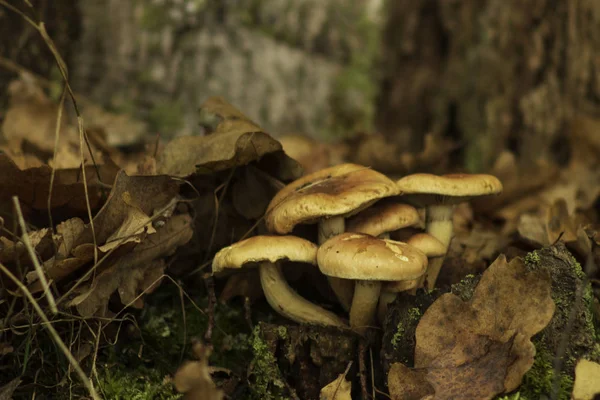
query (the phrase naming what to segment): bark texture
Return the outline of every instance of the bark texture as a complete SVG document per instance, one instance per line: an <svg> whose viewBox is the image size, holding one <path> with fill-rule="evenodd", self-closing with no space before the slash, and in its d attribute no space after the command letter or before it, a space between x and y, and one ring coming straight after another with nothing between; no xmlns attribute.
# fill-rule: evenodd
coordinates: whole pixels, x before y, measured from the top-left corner
<svg viewBox="0 0 600 400"><path fill-rule="evenodd" d="M498 149L506 146L529 158L550 157L576 114L600 116L600 3L594 0L559 1L555 0L484 0L480 1L436 0L399 0L388 2L388 20L384 41L384 52L387 56L378 111L378 124L382 131L402 145L416 149L421 145L424 132L431 132L453 136L464 144L464 159L469 170L484 170L490 166Z"/></svg>

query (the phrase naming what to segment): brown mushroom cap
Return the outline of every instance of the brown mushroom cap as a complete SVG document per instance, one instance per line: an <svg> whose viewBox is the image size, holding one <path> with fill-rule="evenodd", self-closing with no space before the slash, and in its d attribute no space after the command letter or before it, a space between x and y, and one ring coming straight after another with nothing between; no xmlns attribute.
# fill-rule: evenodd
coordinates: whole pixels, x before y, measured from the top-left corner
<svg viewBox="0 0 600 400"><path fill-rule="evenodd" d="M437 203L452 204L463 202L475 197L497 194L501 193L503 189L502 183L494 176L485 174L458 174L438 175L422 173L407 175L396 182L398 190L412 199L421 205L433 204Z"/></svg>
<svg viewBox="0 0 600 400"><path fill-rule="evenodd" d="M423 252L428 258L433 257L440 257L445 255L447 250L443 243L433 236L429 234L425 233L417 233L412 236L406 243L417 248Z"/></svg>
<svg viewBox="0 0 600 400"><path fill-rule="evenodd" d="M265 220L268 230L282 234L288 233L298 224L308 224L317 222L321 218L336 216L348 216L358 212L372 204L379 199L397 194L396 184L384 175L367 167L354 164L341 164L305 176L291 183L278 192L269 205L266 213Z"/></svg>
<svg viewBox="0 0 600 400"><path fill-rule="evenodd" d="M388 203L386 204L378 204L363 211L347 220L346 225L346 231L349 232L363 233L375 236L395 231L402 228L419 224L421 220L419 213L414 207L406 204L396 203Z"/></svg>
<svg viewBox="0 0 600 400"><path fill-rule="evenodd" d="M345 279L364 280L375 280L390 281L416 279L425 273L428 262L424 253L418 249L405 243L385 239L381 239L365 234L347 232L333 237L320 246L317 253L317 260L321 272L326 275Z"/></svg>
<svg viewBox="0 0 600 400"><path fill-rule="evenodd" d="M272 236L264 235L262 236L255 236L233 244L220 250L215 256L213 260L213 273L218 273L226 269L238 269L249 263L258 263L264 261L268 261L274 263L280 260L287 260L312 264L316 266L316 260L317 246L313 243L304 239L294 236Z"/></svg>

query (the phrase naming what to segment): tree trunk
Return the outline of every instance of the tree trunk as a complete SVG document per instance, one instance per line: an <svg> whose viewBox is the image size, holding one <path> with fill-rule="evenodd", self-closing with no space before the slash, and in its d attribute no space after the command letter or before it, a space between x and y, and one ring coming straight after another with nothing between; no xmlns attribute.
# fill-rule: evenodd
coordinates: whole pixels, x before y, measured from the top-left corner
<svg viewBox="0 0 600 400"><path fill-rule="evenodd" d="M453 137L462 143L465 167L473 171L485 170L491 166L499 149L509 148L521 155L524 161L556 156L554 149L560 148L573 116L578 113L600 116L600 2L593 0L493 0L467 1L425 0L421 1L399 0L388 2L388 21L384 38L385 70L378 110L377 124L385 134L402 145L417 149L425 132L432 132ZM399 131L408 129L411 134L397 137Z"/></svg>

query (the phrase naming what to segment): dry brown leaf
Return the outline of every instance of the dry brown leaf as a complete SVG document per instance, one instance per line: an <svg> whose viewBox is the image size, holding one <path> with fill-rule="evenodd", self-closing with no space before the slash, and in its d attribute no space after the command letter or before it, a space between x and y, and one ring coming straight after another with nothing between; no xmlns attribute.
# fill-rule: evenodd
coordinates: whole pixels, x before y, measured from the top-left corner
<svg viewBox="0 0 600 400"><path fill-rule="evenodd" d="M97 275L91 284L78 290L76 297L69 304L76 307L81 316L91 316L105 311L110 296L117 290L121 296L122 303L126 305L143 292L153 289L152 283L162 274L165 265L153 263L161 258L172 254L176 248L185 244L191 239L193 233L190 215L182 214L171 217L162 227L158 228L154 234L148 235L144 241L138 245L131 251L117 258L111 265L104 267L102 272Z"/></svg>
<svg viewBox="0 0 600 400"><path fill-rule="evenodd" d="M327 145L305 135L299 134L286 134L277 138L281 144L285 153L298 162L303 168L305 174L309 174L333 165L330 154L330 146Z"/></svg>
<svg viewBox="0 0 600 400"><path fill-rule="evenodd" d="M151 234L156 232L152 224L151 218L138 207L131 204L130 193L126 192L122 194L123 201L126 205L126 217L121 226L112 234L106 239L106 243L98 248L102 251L106 253L116 247L130 243L140 243L147 234Z"/></svg>
<svg viewBox="0 0 600 400"><path fill-rule="evenodd" d="M550 294L551 289L549 276L541 270L528 271L521 259L515 259L508 263L502 254L484 273L469 302L464 302L456 295L449 293L443 295L432 304L421 319L416 330L415 367L428 369L443 354L446 359L452 360L457 366L483 356L486 352L486 346L489 340L504 343L513 340L510 356L513 360L505 371L504 387L506 392L513 390L520 384L522 377L532 365L535 348L529 339L541 330L551 321L555 307Z"/></svg>
<svg viewBox="0 0 600 400"><path fill-rule="evenodd" d="M58 106L48 98L40 87L36 85L34 81L25 79L20 79L10 82L8 90L10 97L9 107L5 114L2 125L3 136L8 140L25 138L45 152L52 153L54 147L54 143ZM74 143L78 144L78 134L75 128L69 126L64 114L61 123L61 145Z"/></svg>
<svg viewBox="0 0 600 400"><path fill-rule="evenodd" d="M57 149L57 155L55 159L53 157L55 145L55 133L59 106L47 97L42 89L32 80L22 78L9 83L10 104L3 120L2 131L4 138L10 141L21 139L27 142L38 157L45 163L55 163L54 167L59 169L76 168L81 165L79 132L75 124L69 124L67 111L63 110L61 121L59 141ZM86 145L83 156L86 164L91 163L92 158ZM97 160L101 158L102 153L93 148L94 158Z"/></svg>
<svg viewBox="0 0 600 400"><path fill-rule="evenodd" d="M531 204L536 205L537 194L546 186L556 181L560 171L558 167L543 160L539 160L526 168L520 167L514 154L508 151L503 151L498 157L490 173L499 178L503 185L503 191L500 195L483 199L475 199L471 201L474 211L478 214L491 214L500 216L508 219L518 217L523 211L527 211ZM506 207L510 207L511 213L502 210ZM532 195L536 200L531 201Z"/></svg>
<svg viewBox="0 0 600 400"><path fill-rule="evenodd" d="M193 349L198 361L186 361L177 371L174 376L174 383L175 387L180 393L184 393L184 400L221 400L225 397L223 391L217 388L210 375L210 369L208 365L208 360L211 352L210 348L199 343L195 343Z"/></svg>
<svg viewBox="0 0 600 400"><path fill-rule="evenodd" d="M542 247L554 244L559 239L572 249L576 250L580 254L586 256L591 250L591 243L582 226L576 220L576 216L569 214L567 203L564 199L559 198L550 206L542 205L536 213L523 214L519 219L518 230L519 235L534 245Z"/></svg>
<svg viewBox="0 0 600 400"><path fill-rule="evenodd" d="M443 354L439 359L442 365L438 367L435 360L431 367L427 368L427 379L433 387L435 392L433 399L440 400L450 399L461 400L487 400L504 391L504 384L506 371L513 358L511 351L513 341L512 339L504 343L490 340L486 347L485 354L460 365L444 365L446 361Z"/></svg>
<svg viewBox="0 0 600 400"><path fill-rule="evenodd" d="M426 379L427 369L410 368L400 363L395 363L391 365L388 375L388 386L390 393L391 400L419 400L434 393L433 388Z"/></svg>
<svg viewBox="0 0 600 400"><path fill-rule="evenodd" d="M0 387L0 400L11 400L13 397L13 393L21 383L21 379L19 378L15 378L7 383Z"/></svg>
<svg viewBox="0 0 600 400"><path fill-rule="evenodd" d="M203 111L216 115L221 119L214 132L204 136L185 136L177 138L168 143L160 155L157 162L158 173L181 177L186 177L198 172L213 172L226 170L237 166L241 166L260 159L267 154L278 152L280 157L290 159L283 153L281 144L266 133L257 125L220 97L210 97L201 107Z"/></svg>
<svg viewBox="0 0 600 400"><path fill-rule="evenodd" d="M319 399L322 400L352 400L351 394L352 386L352 382L345 380L345 374L340 374L336 379L325 386L321 389Z"/></svg>
<svg viewBox="0 0 600 400"><path fill-rule="evenodd" d="M25 266L32 265L29 255L25 247L24 243L20 240L16 242L6 237L0 237L0 262L4 264L14 264L18 263ZM48 228L44 228L37 231L28 232L29 239L33 248L40 257L44 260L44 256L48 255L53 246L51 234Z"/></svg>
<svg viewBox="0 0 600 400"><path fill-rule="evenodd" d="M575 378L572 396L572 400L594 400L596 395L600 394L600 364L589 361L589 360L582 359L577 362L575 370Z"/></svg>
<svg viewBox="0 0 600 400"><path fill-rule="evenodd" d="M172 203L172 199L178 194L179 183L168 176L128 176L122 169L117 175L109 197L105 204L93 219L95 234L98 245L104 244L120 230L127 234L137 230L131 224L132 206L147 216L151 216ZM92 229L88 224L75 243L75 246L93 242ZM145 219L133 216L133 219L144 224L137 228L143 227L148 224Z"/></svg>
<svg viewBox="0 0 600 400"><path fill-rule="evenodd" d="M18 196L22 205L38 210L47 210L51 174L52 170L47 165L22 170L5 154L0 154L0 188L0 203L9 203L12 196ZM51 208L63 207L76 215L87 215L87 209L81 168L74 169L64 169L56 171L52 197ZM93 211L99 209L104 193L104 188L98 185L98 172L102 183L109 185L113 184L118 168L109 160L105 160L104 165L99 165L97 169L93 167L86 167L86 175L90 205Z"/></svg>

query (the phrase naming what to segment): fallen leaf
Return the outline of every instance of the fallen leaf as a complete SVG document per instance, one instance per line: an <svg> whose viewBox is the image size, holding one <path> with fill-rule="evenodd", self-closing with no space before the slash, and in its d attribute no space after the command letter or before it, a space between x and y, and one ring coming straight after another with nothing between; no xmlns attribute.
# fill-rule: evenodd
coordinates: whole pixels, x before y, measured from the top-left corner
<svg viewBox="0 0 600 400"><path fill-rule="evenodd" d="M56 157L54 157L56 128L59 106L47 97L42 89L32 80L21 78L10 83L8 91L10 95L9 107L4 116L1 129L5 138L10 141L21 139L25 141L35 148L35 152L42 162L50 164L59 169L76 168L85 160L85 164L91 163L92 157L89 152L88 146L84 146L83 153L84 160L81 159L79 133L78 129L75 124L71 124L68 119L68 113L63 110L59 132L59 141L56 150ZM92 147L94 159L100 159L102 154Z"/></svg>
<svg viewBox="0 0 600 400"><path fill-rule="evenodd" d="M270 153L279 152L281 157L290 159L283 153L281 144L266 133L256 124L220 97L211 97L200 107L206 112L217 115L220 121L213 132L205 136L183 136L175 139L167 144L157 160L157 171L161 174L166 174L181 177L186 177L196 173L223 171L235 167L244 165L257 160Z"/></svg>
<svg viewBox="0 0 600 400"><path fill-rule="evenodd" d="M165 175L145 176L128 176L122 169L117 175L111 191L105 204L93 219L95 237L98 245L106 244L109 239L113 240L122 239L136 231L136 227L130 224L136 221L142 224L138 229L148 225L148 220L139 216L140 212L149 217L169 205L178 193L179 189L179 183L170 177ZM88 223L85 229L75 242L75 246L86 243L93 243L92 230Z"/></svg>
<svg viewBox="0 0 600 400"><path fill-rule="evenodd" d="M575 378L572 396L572 400L594 400L600 392L600 364L588 360L582 359L577 362L575 370Z"/></svg>
<svg viewBox="0 0 600 400"><path fill-rule="evenodd" d="M588 237L583 230L583 226L575 220L577 218L569 213L567 203L564 199L558 198L551 206L545 205L541 205L536 213L529 213L521 215L518 226L518 232L521 238L525 239L533 245L541 247L548 246L553 244L560 239L570 248L583 256L587 255L591 250L591 243Z"/></svg>
<svg viewBox="0 0 600 400"><path fill-rule="evenodd" d="M504 383L507 368L512 361L511 348L513 343L512 339L504 343L490 340L486 347L485 354L460 365L444 365L446 358L443 353L439 359L442 365L437 368L435 360L427 370L427 379L433 387L435 392L434 399L439 400L451 399L460 400L487 400L504 391Z"/></svg>
<svg viewBox="0 0 600 400"><path fill-rule="evenodd" d="M157 229L156 233L148 235L145 240L132 250L114 260L112 264L104 267L102 271L93 279L92 283L81 288L77 292L77 296L71 300L69 306L75 306L81 316L91 316L98 313L102 314L106 308L110 297L116 290L121 297L121 301L124 305L128 305L140 294L153 290L156 278L163 274L164 264L155 262L161 258L172 254L176 248L185 244L191 239L193 233L190 216L186 214L181 214L172 217L161 227Z"/></svg>
<svg viewBox="0 0 600 400"><path fill-rule="evenodd" d="M277 138L281 144L284 151L287 155L298 162L303 168L305 174L309 174L328 167L332 166L329 146L305 135L297 134L286 134Z"/></svg>
<svg viewBox="0 0 600 400"><path fill-rule="evenodd" d="M465 302L452 293L443 294L431 305L420 320L416 330L415 368L430 368L434 362L441 363L440 355L457 365L472 361L485 355L489 340L503 344L512 339L510 358L511 362L504 371L504 390L508 392L518 387L524 375L533 363L535 348L529 339L541 330L550 322L554 313L555 306L551 296L551 286L550 277L542 270L528 271L522 260L517 258L508 263L502 254L483 274L470 300Z"/></svg>
<svg viewBox="0 0 600 400"><path fill-rule="evenodd" d="M336 379L325 386L321 389L319 399L322 400L352 400L351 394L352 386L351 382L345 379L345 374L340 374Z"/></svg>
<svg viewBox="0 0 600 400"><path fill-rule="evenodd" d="M174 384L177 391L184 394L184 399L189 400L221 400L225 397L223 391L217 388L211 377L208 362L211 351L212 350L208 347L198 342L194 344L193 350L199 361L187 361L179 367L174 376Z"/></svg>
<svg viewBox="0 0 600 400"><path fill-rule="evenodd" d="M15 378L7 383L0 387L0 400L10 400L13 398L13 394L14 392L20 384L21 383L21 379L19 378Z"/></svg>
<svg viewBox="0 0 600 400"><path fill-rule="evenodd" d="M48 199L52 169L46 165L21 170L6 154L0 154L0 188L0 203L10 204L12 196L17 196L22 205L38 210L46 211L48 207ZM50 207L54 209L60 207L70 210L73 215L87 215L87 206L82 173L80 168L75 169L61 169L56 171ZM93 212L101 206L105 190L104 185L112 185L118 169L110 160L106 160L98 168L86 167L86 174L89 202Z"/></svg>
<svg viewBox="0 0 600 400"><path fill-rule="evenodd" d="M388 386L390 393L391 400L419 400L434 393L433 388L426 379L427 369L410 368L400 363L395 363L391 365L388 375Z"/></svg>

